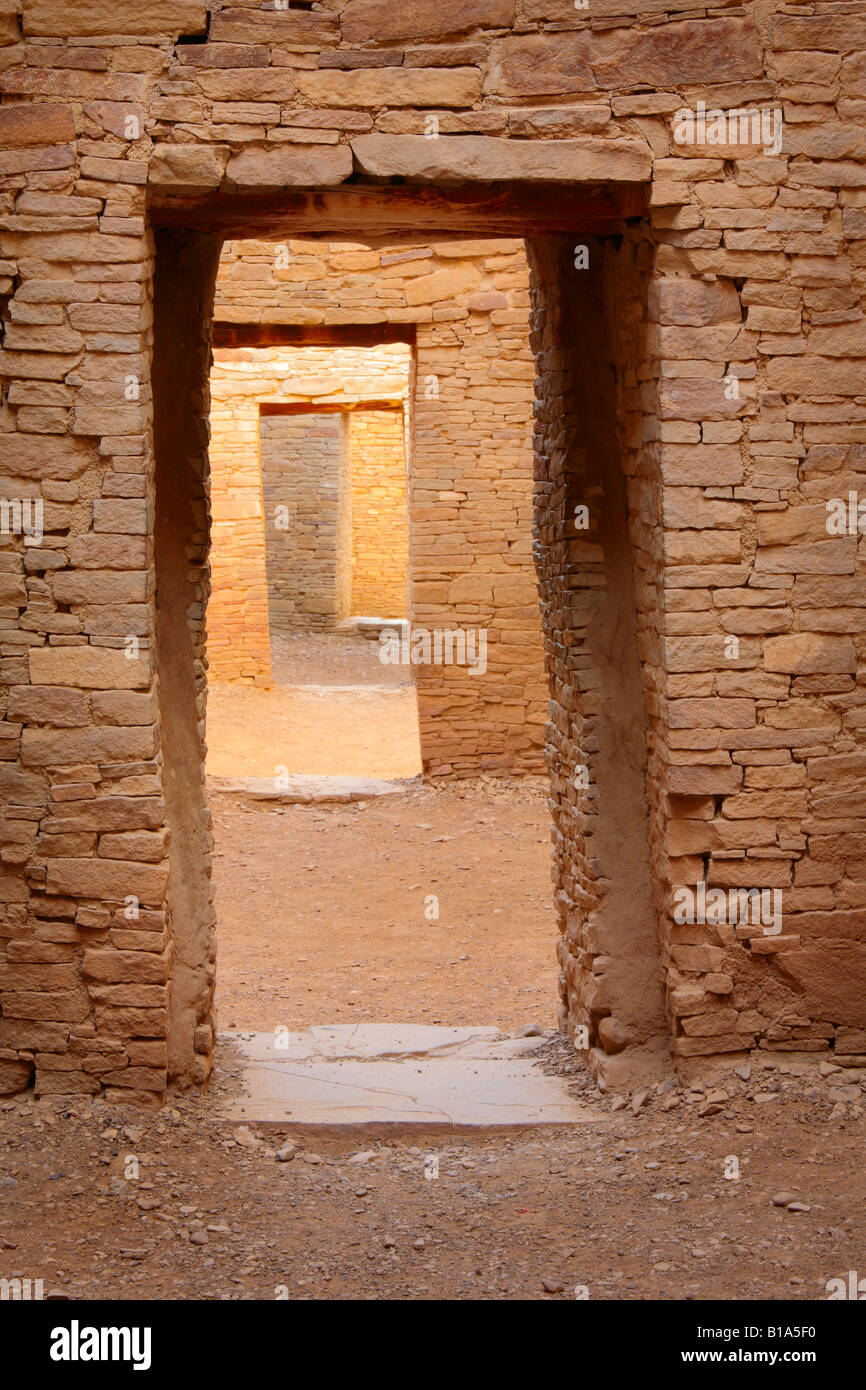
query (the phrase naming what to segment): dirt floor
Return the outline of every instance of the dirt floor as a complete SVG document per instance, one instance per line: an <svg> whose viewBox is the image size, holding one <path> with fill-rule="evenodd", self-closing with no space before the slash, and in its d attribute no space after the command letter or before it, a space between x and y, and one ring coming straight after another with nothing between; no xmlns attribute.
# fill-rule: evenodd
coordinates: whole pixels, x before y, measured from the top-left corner
<svg viewBox="0 0 866 1390"><path fill-rule="evenodd" d="M346 635L339 632L314 634L301 632L287 635L271 634L272 681L278 686L297 686L302 685L411 687L413 683L411 667L379 661L379 641L356 634Z"/></svg>
<svg viewBox="0 0 866 1390"><path fill-rule="evenodd" d="M222 1106L243 1088L236 1046L223 1032L208 1090L172 1096L161 1112L105 1104L87 1097L35 1100L31 1094L0 1102L0 1278L42 1278L46 1294L75 1299L685 1300L827 1299L828 1281L866 1270L864 1130L866 1072L777 1053L691 1089L670 1080L630 1096L602 1097L567 1044L551 1033L543 1064L565 1078L590 1117L575 1127L461 1135L441 1130L391 1138L239 1125L221 1118ZM221 1028L270 1030L360 1020L553 1028L555 923L550 900L548 828L541 785L481 782L457 787L422 787L352 805L280 806L222 794L214 798L219 936L218 999ZM237 737L267 746L258 705L252 700ZM212 757L228 755L230 775L240 772L221 733L218 691L211 726ZM334 695L316 737L345 753L333 735ZM295 668L321 675L320 656L297 647ZM313 733L292 723L292 745L301 761ZM308 755L319 773L329 749L312 743ZM245 705L222 708L232 729ZM438 920L424 914L430 894L438 897ZM410 698L410 686L382 700Z"/></svg>
<svg viewBox="0 0 866 1390"><path fill-rule="evenodd" d="M294 774L405 779L421 773L417 702L414 685L407 668L379 663L377 643L357 636L301 634L272 640L272 688L211 682L208 697L208 773L213 776L275 777L280 768Z"/></svg>
<svg viewBox="0 0 866 1390"><path fill-rule="evenodd" d="M452 1025L492 1024L505 1029L555 1024L555 923L550 888L550 845L545 790L540 778L518 785L493 780L460 787L421 788L360 803L321 807L245 803L235 796L214 796L215 882L219 956L217 1002L220 1027L267 1030L282 1024L294 1031L316 1024L370 1021L442 1023Z"/></svg>
<svg viewBox="0 0 866 1390"><path fill-rule="evenodd" d="M801 1077L797 1064L774 1059L774 1070L753 1069L749 1082L733 1075L715 1104L699 1091L652 1093L636 1112L598 1097L578 1070L574 1084L595 1112L593 1122L572 1128L470 1137L410 1136L390 1142L295 1136L296 1148L285 1148L288 1133L231 1125L219 1119L220 1096L237 1085L232 1047L223 1043L209 1092L173 1098L161 1113L77 1100L35 1102L28 1097L0 1103L0 1276L43 1278L46 1293L69 1298L290 1299L827 1299L827 1281L866 1269L863 1105L833 1096L862 1094L863 1078L820 1076L813 1062ZM552 1044L551 1064L563 1069L577 1065L564 1048Z"/></svg>

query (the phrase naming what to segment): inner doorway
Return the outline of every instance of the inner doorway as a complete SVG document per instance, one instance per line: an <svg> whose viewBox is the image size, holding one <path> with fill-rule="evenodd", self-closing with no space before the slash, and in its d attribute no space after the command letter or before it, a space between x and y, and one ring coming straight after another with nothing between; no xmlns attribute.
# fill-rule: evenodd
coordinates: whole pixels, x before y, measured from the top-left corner
<svg viewBox="0 0 866 1390"><path fill-rule="evenodd" d="M411 344L402 342L375 345L234 344L236 335L218 328L210 381L211 591L208 608L209 712L209 773L216 778L410 778L421 772L417 704L411 670L380 663L378 636L405 627L409 600L408 481Z"/></svg>
<svg viewBox="0 0 866 1390"><path fill-rule="evenodd" d="M665 907L650 870L650 846L665 810L653 799L658 770L648 773L646 715L638 642L653 631L652 599L645 583L658 559L626 493L625 473L634 466L640 435L621 433L616 403L631 399L636 422L646 407L632 392L640 370L639 326L646 321L648 249L634 195L627 209L613 190L555 190L555 197L517 187L494 192L475 188L469 197L390 190L385 203L372 190L351 188L338 196L290 195L318 236L363 226L370 245L423 227L430 242L442 241L446 227L477 235L514 235L529 228L535 299L530 336L539 405L535 413L535 563L539 580L552 717L547 724L546 752L551 781L559 965L560 1025L586 1050L593 1069L614 1085L621 1076L656 1072L666 1053L659 979L657 917ZM186 313L186 362L170 351L159 353L157 412L164 512L180 503L157 545L158 603L166 614L158 642L163 660L184 643L176 624L183 613L194 652L204 650L204 635L183 595L200 594L182 514L193 520L205 477L200 426L209 357L208 312L222 236L242 234L243 223L279 236L287 199L275 194L253 210L229 199L179 200L159 211L161 244L172 243L171 265L165 257L159 300L176 291L171 313L163 309L162 327ZM199 896L209 892L207 832L201 840L185 800L168 797L175 847L185 848L183 882L168 883L193 990L207 1015L213 982L212 913ZM166 760L173 767L195 752L195 727L170 716L185 705L202 729L194 666L162 684ZM467 720L446 769L457 778L466 777L465 742L495 725L495 699L479 705L480 724ZM600 275L577 282L573 271L588 263L585 244L578 263L572 237L582 218ZM589 534L574 541L570 527L581 496L592 502ZM178 1017L172 1071L182 1076L186 1024ZM187 384L186 416L167 386L172 367ZM497 731L493 759L511 747L508 733ZM178 454L191 465L164 477ZM177 424L171 448L165 447L168 424ZM574 340L568 324L591 326ZM428 684L427 714L437 703ZM630 545L637 544L639 559L633 569ZM636 608L634 583L645 585ZM419 686L423 743L425 713ZM197 858L203 873L189 872Z"/></svg>
<svg viewBox="0 0 866 1390"><path fill-rule="evenodd" d="M347 243L233 243L223 251L217 285L210 415L211 591L208 608L208 771L215 830L216 897L222 952L217 998L222 1025L258 1031L360 1022L515 1028L556 1026L549 954L555 929L546 886L549 851L545 781L538 768L510 778L508 765L484 775L488 744L475 749L474 776L422 785L414 675L435 668L446 696L436 722L455 727L490 683L504 692L516 746L522 724L536 738L543 694L540 626L530 545L532 392L527 261L521 242L498 241L390 246L377 251ZM316 306L317 274L325 284L327 309L362 319L381 301L380 275L387 278L386 308L395 323L331 325L328 344L301 324L250 324L264 288L270 312L305 317ZM411 621L419 609L410 559L410 511L421 604L436 583L445 617L440 629ZM419 319L399 329L399 315L414 307ZM304 283L282 278L294 268Z"/></svg>

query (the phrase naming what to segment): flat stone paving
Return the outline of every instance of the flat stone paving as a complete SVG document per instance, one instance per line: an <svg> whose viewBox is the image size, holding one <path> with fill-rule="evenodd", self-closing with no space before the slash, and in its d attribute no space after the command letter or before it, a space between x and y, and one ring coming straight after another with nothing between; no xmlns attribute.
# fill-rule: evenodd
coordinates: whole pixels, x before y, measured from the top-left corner
<svg viewBox="0 0 866 1390"><path fill-rule="evenodd" d="M289 775L278 786L275 777L208 777L208 792L234 795L257 801L272 801L284 804L300 804L359 801L374 797L400 794L422 785L421 777L388 780L366 777Z"/></svg>
<svg viewBox="0 0 866 1390"><path fill-rule="evenodd" d="M597 1122L600 1113L570 1096L565 1079L545 1074L533 1054L545 1043L545 1036L511 1036L491 1027L456 1028L413 1024L347 1024L311 1028L308 1032L285 1034L278 1049L274 1033L233 1033L221 1035L238 1046L245 1061L242 1077L243 1092L228 1102L222 1116L231 1121L290 1125L296 1129L384 1127L482 1129Z"/></svg>

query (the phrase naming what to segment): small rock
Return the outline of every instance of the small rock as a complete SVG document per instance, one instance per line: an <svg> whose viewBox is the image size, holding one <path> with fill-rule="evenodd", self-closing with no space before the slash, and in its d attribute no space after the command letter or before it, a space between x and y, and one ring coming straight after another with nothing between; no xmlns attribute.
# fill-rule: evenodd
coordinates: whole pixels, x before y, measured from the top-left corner
<svg viewBox="0 0 866 1390"><path fill-rule="evenodd" d="M800 1201L792 1201L787 1204L787 1210L793 1212L807 1213L811 1211L811 1205Z"/></svg>
<svg viewBox="0 0 866 1390"><path fill-rule="evenodd" d="M552 1294L564 1292L564 1284L560 1281L544 1278L541 1282L545 1291Z"/></svg>
<svg viewBox="0 0 866 1390"><path fill-rule="evenodd" d="M749 1081L752 1073L750 1064L746 1063L734 1067L734 1074L745 1082Z"/></svg>
<svg viewBox="0 0 866 1390"><path fill-rule="evenodd" d="M645 1105L649 1097L649 1091L646 1087L635 1093L632 1098L631 1107L634 1114L637 1114L640 1109Z"/></svg>
<svg viewBox="0 0 866 1390"><path fill-rule="evenodd" d="M775 1194L771 1199L774 1206L781 1207L787 1207L790 1202L797 1200L795 1193L782 1191Z"/></svg>
<svg viewBox="0 0 866 1390"><path fill-rule="evenodd" d="M277 1162L287 1162L293 1160L297 1151L296 1146L292 1143L286 1143L276 1152L275 1157Z"/></svg>
<svg viewBox="0 0 866 1390"><path fill-rule="evenodd" d="M828 1094L829 1099L835 1103L847 1103L859 1101L862 1097L859 1086L845 1085L830 1088Z"/></svg>
<svg viewBox="0 0 866 1390"><path fill-rule="evenodd" d="M209 1243L209 1237L206 1230L200 1228L190 1231L189 1239L190 1243L197 1246L203 1246Z"/></svg>

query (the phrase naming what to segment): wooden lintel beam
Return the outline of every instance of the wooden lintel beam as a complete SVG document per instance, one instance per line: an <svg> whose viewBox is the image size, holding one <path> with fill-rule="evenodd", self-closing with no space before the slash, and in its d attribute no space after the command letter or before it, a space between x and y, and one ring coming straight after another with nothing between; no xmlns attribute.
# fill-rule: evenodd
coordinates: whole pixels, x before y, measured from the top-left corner
<svg viewBox="0 0 866 1390"><path fill-rule="evenodd" d="M275 193L220 193L188 198L152 195L148 205L152 225L221 232L227 239L342 238L377 246L401 237L503 237L580 234L601 235L617 233L625 220L643 215L646 209L646 191L639 185L568 185L522 184L465 185L458 188L401 185L377 186L347 183L338 189L325 191L286 190Z"/></svg>
<svg viewBox="0 0 866 1390"><path fill-rule="evenodd" d="M218 320L214 321L212 342L215 349L247 348L270 348L284 346L320 346L372 347L384 344L403 343L414 345L416 338L416 326L412 323L351 323L323 325L271 324L243 324Z"/></svg>
<svg viewBox="0 0 866 1390"><path fill-rule="evenodd" d="M403 401L395 399L385 400L352 399L333 402L301 401L293 402L260 402L260 415L286 415L336 413L356 410L399 411L403 410Z"/></svg>

